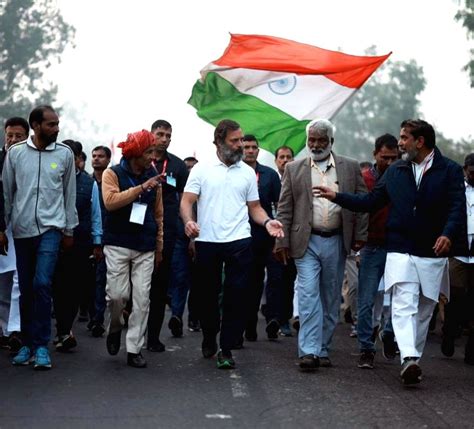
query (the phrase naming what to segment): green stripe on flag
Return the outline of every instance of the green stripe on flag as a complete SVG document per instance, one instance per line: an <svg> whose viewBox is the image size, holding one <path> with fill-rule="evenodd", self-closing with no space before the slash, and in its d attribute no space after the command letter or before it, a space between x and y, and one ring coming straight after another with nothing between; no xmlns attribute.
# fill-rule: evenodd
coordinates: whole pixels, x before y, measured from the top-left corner
<svg viewBox="0 0 474 429"><path fill-rule="evenodd" d="M196 108L198 116L214 126L224 119L232 119L240 124L244 133L252 134L256 136L261 147L273 153L282 145L290 146L297 154L304 148L306 139L305 128L308 120L300 121L254 96L244 94L240 92L229 82L214 72L209 72L204 83L198 80L194 86L188 103Z"/></svg>

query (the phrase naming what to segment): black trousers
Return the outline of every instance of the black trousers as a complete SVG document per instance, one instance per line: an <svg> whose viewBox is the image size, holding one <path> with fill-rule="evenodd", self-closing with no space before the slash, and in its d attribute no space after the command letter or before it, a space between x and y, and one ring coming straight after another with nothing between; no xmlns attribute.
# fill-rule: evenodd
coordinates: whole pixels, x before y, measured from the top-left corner
<svg viewBox="0 0 474 429"><path fill-rule="evenodd" d="M285 311L285 297L289 293L285 293L284 282L285 266L276 261L272 253L274 244L274 240L265 233L266 236L252 237L252 251L254 255L250 294L250 307L249 316L245 328L253 332L256 328L258 320L258 313L261 299L264 288L265 270L267 274L266 291L266 296L267 300L266 304L265 317L267 322L274 319L279 321L279 323L285 323L284 317Z"/></svg>
<svg viewBox="0 0 474 429"><path fill-rule="evenodd" d="M56 320L57 333L61 336L69 334L79 309L82 297L86 296L93 301L95 286L95 275L93 262L90 257L92 253L92 247L85 247L73 246L73 248L65 252L60 253L53 282L53 302Z"/></svg>
<svg viewBox="0 0 474 429"><path fill-rule="evenodd" d="M449 336L456 337L462 327L467 327L474 330L474 264L470 264L462 262L454 258L449 258L449 264L450 286L450 301L445 307L445 319L443 327L443 333Z"/></svg>
<svg viewBox="0 0 474 429"><path fill-rule="evenodd" d="M242 335L248 315L247 303L250 274L252 267L252 257L251 238L225 243L196 242L196 254L197 282L194 290L198 304L198 311L204 338L215 338L220 330L220 346L223 351L230 351ZM219 305L219 295L223 292L221 305ZM224 269L224 281L221 277Z"/></svg>
<svg viewBox="0 0 474 429"><path fill-rule="evenodd" d="M267 284L265 289L267 302L266 315L267 322L273 319L277 319L281 325L285 324L292 318L293 310L294 283L297 275L296 268L293 259L287 260L287 266L275 260L273 255L267 266Z"/></svg>
<svg viewBox="0 0 474 429"><path fill-rule="evenodd" d="M148 340L148 344L155 344L159 341L160 333L164 319L165 311L168 300L168 289L171 263L175 244L175 238L174 236L167 240L165 237L163 249L163 259L158 269L154 269L152 276L150 294L150 306L147 331Z"/></svg>

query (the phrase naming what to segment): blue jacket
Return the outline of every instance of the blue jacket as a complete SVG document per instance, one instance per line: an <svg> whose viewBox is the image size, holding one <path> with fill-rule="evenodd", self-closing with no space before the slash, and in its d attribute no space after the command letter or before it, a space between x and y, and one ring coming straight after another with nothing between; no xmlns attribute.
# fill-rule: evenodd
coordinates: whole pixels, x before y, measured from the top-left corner
<svg viewBox="0 0 474 429"><path fill-rule="evenodd" d="M147 206L143 225L130 222L130 217L132 210L133 202L116 210L111 211L107 210L105 216L103 241L105 245L110 245L122 247L142 252L154 251L157 247L157 233L158 227L155 217L156 192L147 192L140 195L135 202L139 202ZM152 169L146 170L139 176L135 176L131 170L128 161L122 158L121 163L110 168L117 175L120 193L121 192L144 183L149 179L155 176L156 172Z"/></svg>
<svg viewBox="0 0 474 429"><path fill-rule="evenodd" d="M367 212L375 212L391 201L390 209L386 228L386 249L390 252L406 253L417 256L426 257L436 257L433 250L433 246L439 236L446 236L452 241L451 254L465 254L467 250L465 246L466 222L466 205L464 179L462 168L455 162L443 156L436 147L432 167L424 174L418 190L416 185L411 162L400 160L390 166L371 192L367 194L354 194L338 193L334 202L349 210Z"/></svg>

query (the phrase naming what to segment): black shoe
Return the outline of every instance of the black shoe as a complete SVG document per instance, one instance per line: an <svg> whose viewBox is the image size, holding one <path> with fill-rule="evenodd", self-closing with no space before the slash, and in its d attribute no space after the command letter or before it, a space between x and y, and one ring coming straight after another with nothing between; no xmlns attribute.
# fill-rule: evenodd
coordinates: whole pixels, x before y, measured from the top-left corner
<svg viewBox="0 0 474 429"><path fill-rule="evenodd" d="M90 320L87 324L86 328L87 328L88 331L91 331L93 328L96 322L94 320Z"/></svg>
<svg viewBox="0 0 474 429"><path fill-rule="evenodd" d="M8 340L8 346L10 350L10 353L15 354L19 351L23 344L19 332L12 332L9 337Z"/></svg>
<svg viewBox="0 0 474 429"><path fill-rule="evenodd" d="M105 332L105 328L101 323L97 322L95 322L95 323L91 330L91 333L93 337L98 338L102 336Z"/></svg>
<svg viewBox="0 0 474 429"><path fill-rule="evenodd" d="M299 366L302 371L313 371L317 369L320 365L320 361L318 357L313 355L306 355L300 358Z"/></svg>
<svg viewBox="0 0 474 429"><path fill-rule="evenodd" d="M280 324L279 323L276 319L272 319L267 325L266 328L266 332L269 340L274 340L278 338L278 333L280 328Z"/></svg>
<svg viewBox="0 0 474 429"><path fill-rule="evenodd" d="M165 352L165 345L159 340L155 342L151 342L149 341L147 346L147 350L151 352Z"/></svg>
<svg viewBox="0 0 474 429"><path fill-rule="evenodd" d="M384 333L382 336L382 354L385 359L390 360L394 360L396 356L397 348L397 344L396 344L394 335L390 333Z"/></svg>
<svg viewBox="0 0 474 429"><path fill-rule="evenodd" d="M418 359L414 357L408 357L404 359L400 375L402 380L403 385L411 385L420 383L422 378L422 372L420 367L417 362Z"/></svg>
<svg viewBox="0 0 474 429"><path fill-rule="evenodd" d="M464 361L465 363L470 365L474 365L474 330L471 330L465 348L465 354Z"/></svg>
<svg viewBox="0 0 474 429"><path fill-rule="evenodd" d="M70 334L66 335L58 336L58 341L56 344L56 350L60 352L66 352L76 347L77 345L77 341L71 331Z"/></svg>
<svg viewBox="0 0 474 429"><path fill-rule="evenodd" d="M374 364L375 352L371 351L362 351L359 358L358 364L358 368L365 369L372 369L374 368Z"/></svg>
<svg viewBox="0 0 474 429"><path fill-rule="evenodd" d="M246 328L245 333L245 339L250 342L254 342L256 341L258 337L256 329L256 327L252 327L250 328Z"/></svg>
<svg viewBox="0 0 474 429"><path fill-rule="evenodd" d="M188 320L188 330L191 332L200 332L201 330L201 328L199 320Z"/></svg>
<svg viewBox="0 0 474 429"><path fill-rule="evenodd" d="M215 339L216 338L205 338L202 343L202 353L205 358L210 358L216 354L218 349L217 343Z"/></svg>
<svg viewBox="0 0 474 429"><path fill-rule="evenodd" d="M319 357L320 367L323 367L328 368L333 366L331 360L330 361L329 357Z"/></svg>
<svg viewBox="0 0 474 429"><path fill-rule="evenodd" d="M448 357L452 357L454 355L455 349L455 344L454 337L443 334L441 346L441 350L444 356Z"/></svg>
<svg viewBox="0 0 474 429"><path fill-rule="evenodd" d="M120 331L113 333L108 334L106 341L107 350L110 355L117 355L120 349L121 335L121 329Z"/></svg>
<svg viewBox="0 0 474 429"><path fill-rule="evenodd" d="M232 353L229 351L223 352L225 351L220 350L217 357L217 368L220 369L234 369L235 367L235 362L232 356Z"/></svg>
<svg viewBox="0 0 474 429"><path fill-rule="evenodd" d="M137 368L146 368L147 364L141 353L136 354L132 353L127 353L127 365Z"/></svg>
<svg viewBox="0 0 474 429"><path fill-rule="evenodd" d="M181 319L177 316L172 316L169 321L168 326L173 336L178 338L183 336L183 324Z"/></svg>

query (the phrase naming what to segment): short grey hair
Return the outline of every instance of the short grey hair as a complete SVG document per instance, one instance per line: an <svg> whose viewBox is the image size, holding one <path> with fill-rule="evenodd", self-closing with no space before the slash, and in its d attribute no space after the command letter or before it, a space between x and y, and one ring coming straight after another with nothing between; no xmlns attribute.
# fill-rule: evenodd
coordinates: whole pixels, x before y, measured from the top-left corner
<svg viewBox="0 0 474 429"><path fill-rule="evenodd" d="M306 129L306 134L308 138L310 130L313 130L326 135L330 140L333 138L336 131L334 124L326 119L315 119L307 124Z"/></svg>

